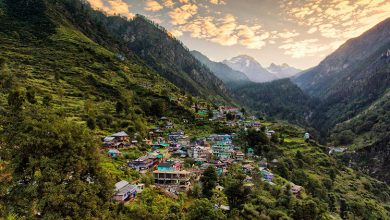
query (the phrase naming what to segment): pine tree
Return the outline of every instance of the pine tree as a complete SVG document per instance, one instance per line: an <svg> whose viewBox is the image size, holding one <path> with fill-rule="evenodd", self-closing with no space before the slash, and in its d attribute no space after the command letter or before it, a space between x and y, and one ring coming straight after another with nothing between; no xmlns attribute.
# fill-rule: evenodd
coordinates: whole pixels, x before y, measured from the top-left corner
<svg viewBox="0 0 390 220"><path fill-rule="evenodd" d="M202 191L203 195L208 198L211 198L212 194L212 190L216 187L218 178L217 175L215 168L212 166L208 166L206 170L204 172L200 180L201 181L203 186Z"/></svg>

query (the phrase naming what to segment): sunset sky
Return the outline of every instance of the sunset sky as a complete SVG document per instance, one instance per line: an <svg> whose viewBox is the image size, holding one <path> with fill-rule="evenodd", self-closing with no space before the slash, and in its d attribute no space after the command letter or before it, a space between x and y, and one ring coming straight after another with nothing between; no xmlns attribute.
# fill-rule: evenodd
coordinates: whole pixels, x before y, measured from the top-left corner
<svg viewBox="0 0 390 220"><path fill-rule="evenodd" d="M203 53L216 62L242 54L246 54L255 57L264 67L273 62L278 64L286 63L299 68L304 69L314 66L348 39L358 36L376 24L390 16L390 0L254 0L88 0L94 8L105 11L110 14L119 14L123 16L131 17L136 13L144 15L165 27L192 50L197 50Z"/></svg>

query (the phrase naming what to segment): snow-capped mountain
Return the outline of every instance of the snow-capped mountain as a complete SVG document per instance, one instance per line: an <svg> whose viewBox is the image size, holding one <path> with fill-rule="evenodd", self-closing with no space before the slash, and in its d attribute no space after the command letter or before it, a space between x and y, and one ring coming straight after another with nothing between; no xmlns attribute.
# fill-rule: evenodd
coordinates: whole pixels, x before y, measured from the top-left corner
<svg viewBox="0 0 390 220"><path fill-rule="evenodd" d="M222 62L237 71L239 71L245 73L250 80L254 82L266 82L274 80L279 78L275 74L271 73L261 66L261 64L251 57L246 55L240 55L229 60L225 60Z"/></svg>
<svg viewBox="0 0 390 220"><path fill-rule="evenodd" d="M191 51L191 54L203 64L208 67L211 71L227 85L231 84L244 83L250 82L250 79L243 73L233 69L227 65L223 63L219 62L215 62L211 61L208 57L197 51Z"/></svg>
<svg viewBox="0 0 390 220"><path fill-rule="evenodd" d="M278 65L273 63L267 68L268 72L272 73L278 77L279 78L289 78L296 75L298 73L302 71L302 70L292 67L285 63L281 65Z"/></svg>

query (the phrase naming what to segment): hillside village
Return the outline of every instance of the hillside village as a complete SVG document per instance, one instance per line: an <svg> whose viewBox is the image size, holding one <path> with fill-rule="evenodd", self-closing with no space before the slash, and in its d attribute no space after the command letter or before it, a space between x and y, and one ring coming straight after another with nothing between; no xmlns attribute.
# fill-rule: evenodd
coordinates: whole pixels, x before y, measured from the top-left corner
<svg viewBox="0 0 390 220"><path fill-rule="evenodd" d="M243 145L236 139L237 133L221 134L211 134L207 136L197 137L188 135L182 130L176 130L174 125L169 118L162 116L157 124L165 126L151 128L148 134L148 138L138 142L136 138L129 136L126 132L122 131L103 138L101 151L114 161L123 160L126 166L143 175L151 174L153 178L153 186L162 189L169 196L175 198L181 193L186 193L192 190L195 183L199 182L204 171L209 167L213 167L219 177L224 176L232 165L238 166L246 174L244 187L253 188L252 175L259 175L262 181L271 185L275 185L272 169L278 165L278 159L269 161L264 157L256 156L253 147ZM219 106L217 110L209 110L193 106L196 120L202 120L221 123L228 127L233 127L238 131L247 131L251 129L257 132L266 134L267 138L272 139L276 132L264 125L255 117L246 115L244 110L235 107L225 106ZM145 186L139 179L131 182L123 180L116 183L114 199L119 202L130 202L137 198L137 194L141 193ZM148 146L141 156L134 159L125 159L128 152L140 145ZM289 185L292 194L299 197L303 187L288 181L285 186ZM214 204L219 208L229 210L229 204ZM310 134L302 134L302 140L308 140ZM223 190L222 186L216 184L215 189Z"/></svg>

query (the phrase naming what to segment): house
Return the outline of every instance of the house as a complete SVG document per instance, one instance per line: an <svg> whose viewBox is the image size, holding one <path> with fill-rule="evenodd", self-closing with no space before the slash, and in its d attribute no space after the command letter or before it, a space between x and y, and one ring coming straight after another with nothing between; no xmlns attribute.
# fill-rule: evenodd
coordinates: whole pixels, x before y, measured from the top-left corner
<svg viewBox="0 0 390 220"><path fill-rule="evenodd" d="M115 184L115 193L113 199L116 201L122 202L135 198L137 194L138 188L136 185L133 185L129 184L129 182L123 180Z"/></svg>
<svg viewBox="0 0 390 220"><path fill-rule="evenodd" d="M103 141L103 146L106 147L123 147L129 145L129 136L123 131L121 132L115 133L110 136L104 138Z"/></svg>
<svg viewBox="0 0 390 220"><path fill-rule="evenodd" d="M181 169L181 163L177 161L166 161L168 162L161 163L158 165L157 170L160 171L180 171Z"/></svg>
<svg viewBox="0 0 390 220"><path fill-rule="evenodd" d="M156 127L152 129L151 129L149 133L150 137L155 137L153 138L157 137L161 137L162 136L164 132L159 128L161 127Z"/></svg>
<svg viewBox="0 0 390 220"><path fill-rule="evenodd" d="M143 156L139 158L128 163L128 166L134 169L139 170L145 170L150 168L154 165L154 161L147 156Z"/></svg>
<svg viewBox="0 0 390 220"><path fill-rule="evenodd" d="M274 177L274 175L267 169L261 169L260 173L262 177L263 177L265 181L269 182L273 182L272 181Z"/></svg>
<svg viewBox="0 0 390 220"><path fill-rule="evenodd" d="M154 151L150 153L148 153L148 157L153 160L154 160L155 164L158 164L163 159L163 155L159 150L155 150L157 151Z"/></svg>
<svg viewBox="0 0 390 220"><path fill-rule="evenodd" d="M246 165L242 165L242 168L245 173L250 173L253 169L252 165L248 164L244 164Z"/></svg>
<svg viewBox="0 0 390 220"><path fill-rule="evenodd" d="M165 126L166 129L173 129L174 125L173 127L173 123L169 122L167 122Z"/></svg>
<svg viewBox="0 0 390 220"><path fill-rule="evenodd" d="M200 158L200 156L202 153L204 147L197 145L196 146L190 147L188 148L187 153L188 151L188 156L195 159Z"/></svg>
<svg viewBox="0 0 390 220"><path fill-rule="evenodd" d="M236 161L243 161L244 159L245 154L243 152L239 151L238 150L235 154L235 157Z"/></svg>
<svg viewBox="0 0 390 220"><path fill-rule="evenodd" d="M190 184L190 182L191 172L185 171L176 171L178 170L172 171L167 171L157 170L153 172L153 175L155 180L155 184L166 185L170 185L189 186Z"/></svg>
<svg viewBox="0 0 390 220"><path fill-rule="evenodd" d="M106 147L114 147L114 139L116 138L112 137L108 136L110 137L105 137L103 140L103 145L101 146Z"/></svg>
<svg viewBox="0 0 390 220"><path fill-rule="evenodd" d="M166 148L170 146L170 144L162 142L157 142L159 143L154 143L152 147L155 149Z"/></svg>
<svg viewBox="0 0 390 220"><path fill-rule="evenodd" d="M136 170L145 170L149 169L155 165L158 164L162 157L163 156L157 153L150 153L137 159L129 162L128 165L130 167Z"/></svg>
<svg viewBox="0 0 390 220"><path fill-rule="evenodd" d="M113 158L117 157L121 155L121 152L119 150L115 149L110 149L107 154L108 154L108 156Z"/></svg>
<svg viewBox="0 0 390 220"><path fill-rule="evenodd" d="M121 132L115 133L110 136L115 138L113 139L117 142L127 142L129 141L129 137L127 133L123 131Z"/></svg>
<svg viewBox="0 0 390 220"><path fill-rule="evenodd" d="M186 138L186 137L183 131L179 131L175 132L171 132L168 136L169 141L176 142L178 142L183 139Z"/></svg>
<svg viewBox="0 0 390 220"><path fill-rule="evenodd" d="M228 134L219 135L215 134L211 135L206 139L209 141L213 142L217 142L221 141L227 143L232 143L232 136Z"/></svg>
<svg viewBox="0 0 390 220"><path fill-rule="evenodd" d="M174 144L170 144L169 151L171 152L179 150L181 147L181 145L177 143L172 143Z"/></svg>
<svg viewBox="0 0 390 220"><path fill-rule="evenodd" d="M172 153L174 154L171 155L176 156L183 157L181 158L187 157L187 152L182 150L178 150Z"/></svg>
<svg viewBox="0 0 390 220"><path fill-rule="evenodd" d="M224 142L219 142L213 145L212 144L212 149L213 155L220 159L227 159L231 157L232 151L232 145L228 144Z"/></svg>

